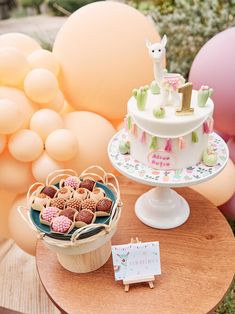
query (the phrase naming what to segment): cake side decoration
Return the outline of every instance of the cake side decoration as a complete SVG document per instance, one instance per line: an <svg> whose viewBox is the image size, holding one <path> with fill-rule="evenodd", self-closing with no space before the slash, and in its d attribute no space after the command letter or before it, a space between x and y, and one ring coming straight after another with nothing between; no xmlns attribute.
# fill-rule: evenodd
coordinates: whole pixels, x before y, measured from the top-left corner
<svg viewBox="0 0 235 314"><path fill-rule="evenodd" d="M145 109L147 98L149 86L147 85L143 87L141 87L138 89L134 89L133 92L133 96L136 98L138 109L143 111Z"/></svg>
<svg viewBox="0 0 235 314"><path fill-rule="evenodd" d="M165 109L163 107L155 106L153 109L153 113L154 117L159 118L157 119L161 119L165 117Z"/></svg>
<svg viewBox="0 0 235 314"><path fill-rule="evenodd" d="M130 152L130 141L125 140L121 140L123 141L120 141L119 146L119 150L121 154L129 154Z"/></svg>
<svg viewBox="0 0 235 314"><path fill-rule="evenodd" d="M200 107L205 107L206 104L209 97L211 97L213 93L213 89L208 87L209 86L201 86L198 92L198 96L197 100L199 108Z"/></svg>
<svg viewBox="0 0 235 314"><path fill-rule="evenodd" d="M203 163L207 166L212 167L216 165L217 163L217 154L213 148L209 147L204 151L203 156Z"/></svg>

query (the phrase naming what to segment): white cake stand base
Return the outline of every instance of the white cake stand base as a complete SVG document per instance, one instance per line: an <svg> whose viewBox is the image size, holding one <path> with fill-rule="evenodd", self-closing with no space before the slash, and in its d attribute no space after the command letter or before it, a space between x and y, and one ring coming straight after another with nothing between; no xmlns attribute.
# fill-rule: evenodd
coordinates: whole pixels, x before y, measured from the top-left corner
<svg viewBox="0 0 235 314"><path fill-rule="evenodd" d="M176 192L170 188L164 187L156 187L141 195L137 200L135 206L135 211L138 218L145 224L151 227L161 229L168 229L177 227L181 225L188 219L190 211L189 206L186 200Z"/></svg>
<svg viewBox="0 0 235 314"><path fill-rule="evenodd" d="M215 133L210 134L209 139L209 144L216 150L218 159L217 165L213 167L208 167L201 163L194 166L175 170L160 170L154 169L137 161L129 155L122 155L119 151L119 144L121 140L129 139L126 130L120 130L111 140L108 147L108 155L113 166L121 173L125 176L135 181L155 187L142 195L137 199L135 206L135 211L138 218L145 224L151 227L161 229L168 229L177 227L183 224L188 219L190 211L187 201L170 187L179 187L188 186L201 183L213 178L221 172L225 166L228 160L228 149L226 143Z"/></svg>

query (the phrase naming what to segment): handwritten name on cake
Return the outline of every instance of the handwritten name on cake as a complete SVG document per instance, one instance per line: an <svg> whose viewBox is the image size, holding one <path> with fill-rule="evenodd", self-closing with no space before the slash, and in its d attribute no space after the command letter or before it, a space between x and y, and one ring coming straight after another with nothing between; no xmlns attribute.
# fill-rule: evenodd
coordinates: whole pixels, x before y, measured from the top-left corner
<svg viewBox="0 0 235 314"><path fill-rule="evenodd" d="M153 150L148 156L148 161L151 167L155 168L156 166L159 170L159 168L166 168L173 167L174 161L172 155L171 156L168 152L161 150Z"/></svg>

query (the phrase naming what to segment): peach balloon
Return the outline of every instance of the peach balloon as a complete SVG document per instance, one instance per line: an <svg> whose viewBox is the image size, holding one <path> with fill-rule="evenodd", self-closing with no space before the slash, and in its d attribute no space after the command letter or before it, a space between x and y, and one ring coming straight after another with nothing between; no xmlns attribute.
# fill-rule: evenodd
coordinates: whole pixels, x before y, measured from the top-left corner
<svg viewBox="0 0 235 314"><path fill-rule="evenodd" d="M64 98L64 97L61 91L59 89L57 96L50 102L46 104L40 104L40 107L43 108L47 108L57 111L55 112L60 112L64 106L65 101Z"/></svg>
<svg viewBox="0 0 235 314"><path fill-rule="evenodd" d="M10 100L6 99L0 99L0 133L3 134L10 134L16 131L22 127L24 121L24 117L22 111L21 111L19 106Z"/></svg>
<svg viewBox="0 0 235 314"><path fill-rule="evenodd" d="M109 1L100 1L84 6L71 15L63 25L58 33L54 44L53 51L61 66L60 81L62 90L69 103L76 109L91 111L101 115L108 119L122 119L126 113L127 102L132 93L132 89L145 84L149 84L153 79L153 66L152 61L149 57L145 42L148 39L154 42L160 40L154 24L144 15L132 7L119 2Z"/></svg>
<svg viewBox="0 0 235 314"><path fill-rule="evenodd" d="M18 206L22 206L26 207L27 202L26 199L26 195L24 194L25 195L20 195L16 198L11 207L9 214L9 228L11 236L11 237L22 250L31 255L35 255L36 244L38 237L38 233L31 228L25 221L21 216L21 214L17 211ZM26 219L28 219L26 210L22 212L22 213Z"/></svg>
<svg viewBox="0 0 235 314"><path fill-rule="evenodd" d="M49 51L44 49L40 49L31 53L28 57L28 61L32 69L37 68L42 68L46 69L50 71L55 75L57 76L59 73L59 64L55 56Z"/></svg>
<svg viewBox="0 0 235 314"><path fill-rule="evenodd" d="M6 135L0 134L0 155L4 150L5 148L7 143L7 139Z"/></svg>
<svg viewBox="0 0 235 314"><path fill-rule="evenodd" d="M2 236L4 238L11 238L8 221L9 217L10 210L13 203L17 195L14 191L12 192L8 190L6 190L0 189L0 202L1 206L0 215L0 236Z"/></svg>
<svg viewBox="0 0 235 314"><path fill-rule="evenodd" d="M52 132L57 129L63 128L63 121L61 117L58 113L53 110L49 109L41 109L34 113L31 119L30 124L30 129L34 131L40 135L43 140L44 141L45 141L48 135Z"/></svg>
<svg viewBox="0 0 235 314"><path fill-rule="evenodd" d="M12 47L16 48L26 55L26 56L36 50L41 49L39 43L30 37L24 34L20 33L8 33L0 36L0 48L9 46Z"/></svg>
<svg viewBox="0 0 235 314"><path fill-rule="evenodd" d="M32 172L35 179L39 182L45 182L48 175L50 173L56 170L63 169L64 169L64 164L61 162L56 161L50 157L48 156L47 152L43 152L43 154L36 160L32 163Z"/></svg>
<svg viewBox="0 0 235 314"><path fill-rule="evenodd" d="M67 129L58 129L49 134L46 140L45 144L45 148L49 156L54 159L58 161L67 161L72 159L76 155L78 148L78 141L76 137L73 132Z"/></svg>
<svg viewBox="0 0 235 314"><path fill-rule="evenodd" d="M30 119L33 114L38 108L38 106L30 101L26 96L23 91L20 90L16 88L6 87L0 87L0 99L8 99L15 103L18 107L19 109L22 113L24 118L24 122L23 123L22 128L28 128Z"/></svg>
<svg viewBox="0 0 235 314"><path fill-rule="evenodd" d="M80 111L82 112L73 112L69 113L64 116L65 126L73 132L77 136L78 142L78 152L76 157L66 163L66 168L71 168L75 170L79 173L89 166L94 165L99 165L106 170L111 170L112 168L108 158L107 148L109 141L116 131L109 121L98 115L94 113Z"/></svg>
<svg viewBox="0 0 235 314"><path fill-rule="evenodd" d="M53 101L57 95L59 90L58 86L58 82L57 79L54 74L49 71L50 70L39 68L41 69L34 69L29 72L26 77L24 81L24 89L27 96L33 101L37 103L47 103Z"/></svg>
<svg viewBox="0 0 235 314"><path fill-rule="evenodd" d="M15 160L7 151L0 155L0 187L1 189L5 189L8 191L12 191L15 193L23 193L27 191L29 187L34 181L31 170L31 166L29 163L25 163Z"/></svg>
<svg viewBox="0 0 235 314"><path fill-rule="evenodd" d="M26 75L30 69L29 64L26 58L23 53L20 52L20 51L13 47L8 47L4 48L0 48L0 82L4 85L15 86L19 86L22 82Z"/></svg>
<svg viewBox="0 0 235 314"><path fill-rule="evenodd" d="M8 145L9 151L14 158L20 161L25 162L30 162L35 160L40 156L43 151L43 142L40 136L35 132L31 130L25 129L24 129L15 133L10 137Z"/></svg>
<svg viewBox="0 0 235 314"><path fill-rule="evenodd" d="M73 107L72 107L65 99L64 104L62 108L59 113L60 113L61 116L63 116L70 112L71 112L75 111Z"/></svg>
<svg viewBox="0 0 235 314"><path fill-rule="evenodd" d="M206 182L196 185L190 187L200 193L211 201L214 205L219 206L223 204L232 197L232 196L235 192L235 167L231 159L229 159L227 164L220 174L219 174L214 178Z"/></svg>

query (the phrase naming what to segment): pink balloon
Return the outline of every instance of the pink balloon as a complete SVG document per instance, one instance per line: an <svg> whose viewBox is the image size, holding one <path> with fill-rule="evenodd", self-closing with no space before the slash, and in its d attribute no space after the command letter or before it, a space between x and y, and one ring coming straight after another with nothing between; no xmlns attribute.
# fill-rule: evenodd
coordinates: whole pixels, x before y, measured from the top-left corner
<svg viewBox="0 0 235 314"><path fill-rule="evenodd" d="M234 121L235 117L235 104L234 106L235 92L234 84L235 78L235 60L234 56L235 46L235 27L226 30L218 34L208 41L201 49L194 60L190 71L189 80L194 84L194 88L198 89L202 85L207 85L213 88L214 92L212 98L214 100L215 104L214 116L216 129L230 135L235 135L235 125Z"/></svg>
<svg viewBox="0 0 235 314"><path fill-rule="evenodd" d="M219 208L224 215L228 218L233 219L231 220L235 220L235 193L231 199L224 204L220 206L219 207Z"/></svg>
<svg viewBox="0 0 235 314"><path fill-rule="evenodd" d="M233 137L229 139L227 143L229 149L229 153L230 157L235 164L235 137Z"/></svg>

